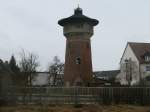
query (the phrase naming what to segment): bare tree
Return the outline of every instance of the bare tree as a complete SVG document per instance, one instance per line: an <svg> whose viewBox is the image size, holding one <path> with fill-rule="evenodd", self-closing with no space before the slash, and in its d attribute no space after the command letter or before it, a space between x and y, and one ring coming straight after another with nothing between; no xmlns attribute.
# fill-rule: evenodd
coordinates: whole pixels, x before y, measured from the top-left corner
<svg viewBox="0 0 150 112"><path fill-rule="evenodd" d="M49 70L49 76L48 81L49 85L54 86L62 86L63 85L63 81L64 67L64 63L62 63L58 57L59 56L55 56L53 59L52 64L51 62L48 68Z"/></svg>
<svg viewBox="0 0 150 112"><path fill-rule="evenodd" d="M22 73L24 77L25 82L24 82L26 87L27 85L32 86L32 81L35 79L36 75L35 74L33 75L32 73L36 72L39 65L38 56L33 53L25 53L24 49L23 51L22 49L21 56L21 60L19 64L21 66L19 66Z"/></svg>

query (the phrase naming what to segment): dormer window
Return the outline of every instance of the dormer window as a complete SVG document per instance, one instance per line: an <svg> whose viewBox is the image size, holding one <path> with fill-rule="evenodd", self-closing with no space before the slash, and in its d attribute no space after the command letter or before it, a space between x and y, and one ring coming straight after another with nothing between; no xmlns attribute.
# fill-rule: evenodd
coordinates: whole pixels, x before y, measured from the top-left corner
<svg viewBox="0 0 150 112"><path fill-rule="evenodd" d="M150 62L150 56L145 56L145 60L146 62Z"/></svg>
<svg viewBox="0 0 150 112"><path fill-rule="evenodd" d="M150 52L148 51L146 51L142 57L143 58L145 62L150 62Z"/></svg>

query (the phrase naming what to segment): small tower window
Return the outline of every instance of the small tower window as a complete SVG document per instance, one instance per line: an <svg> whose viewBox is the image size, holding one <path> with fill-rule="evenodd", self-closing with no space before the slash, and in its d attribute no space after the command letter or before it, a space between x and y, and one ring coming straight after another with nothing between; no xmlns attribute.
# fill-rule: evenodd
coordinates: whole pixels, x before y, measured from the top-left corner
<svg viewBox="0 0 150 112"><path fill-rule="evenodd" d="M80 57L77 57L75 61L76 61L76 64L81 64L81 60Z"/></svg>

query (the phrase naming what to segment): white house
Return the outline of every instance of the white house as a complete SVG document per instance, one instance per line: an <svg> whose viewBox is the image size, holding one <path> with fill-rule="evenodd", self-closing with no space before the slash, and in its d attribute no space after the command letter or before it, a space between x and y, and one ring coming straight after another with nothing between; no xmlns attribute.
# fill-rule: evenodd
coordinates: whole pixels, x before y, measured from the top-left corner
<svg viewBox="0 0 150 112"><path fill-rule="evenodd" d="M35 72L33 73L32 74L32 75L36 75L35 79L32 81L32 84L35 86L56 86L52 83L54 82L54 76L50 76L50 73L48 72ZM57 80L55 84L57 84L57 86L62 86L63 82L63 77L62 79L63 75L64 74L59 74L59 76L58 74L56 78L55 76L56 79L55 80Z"/></svg>
<svg viewBox="0 0 150 112"><path fill-rule="evenodd" d="M35 74L36 76L35 80L32 82L34 86L35 85L48 85L49 72L38 72L34 73L33 76Z"/></svg>
<svg viewBox="0 0 150 112"><path fill-rule="evenodd" d="M121 59L120 62L120 72L117 77L117 80L119 80L121 84L126 85L136 85L143 84L150 85L149 81L150 77L150 43L142 43L128 42L125 49Z"/></svg>

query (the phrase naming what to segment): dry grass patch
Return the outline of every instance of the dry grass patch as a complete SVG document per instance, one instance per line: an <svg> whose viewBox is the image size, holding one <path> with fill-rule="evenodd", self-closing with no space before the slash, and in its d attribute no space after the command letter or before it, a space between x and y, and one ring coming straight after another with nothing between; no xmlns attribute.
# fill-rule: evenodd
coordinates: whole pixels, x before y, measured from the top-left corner
<svg viewBox="0 0 150 112"><path fill-rule="evenodd" d="M69 105L53 106L55 105L51 106L24 106L18 105L20 106L10 106L0 107L0 112L150 112L150 107L148 106L140 106L124 105L112 105L108 106L100 105L83 105L83 106L79 108L75 108L74 106Z"/></svg>

